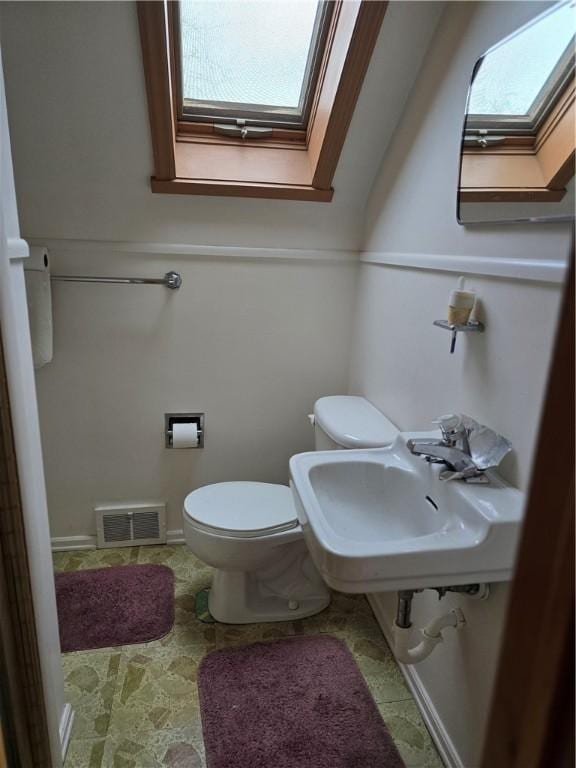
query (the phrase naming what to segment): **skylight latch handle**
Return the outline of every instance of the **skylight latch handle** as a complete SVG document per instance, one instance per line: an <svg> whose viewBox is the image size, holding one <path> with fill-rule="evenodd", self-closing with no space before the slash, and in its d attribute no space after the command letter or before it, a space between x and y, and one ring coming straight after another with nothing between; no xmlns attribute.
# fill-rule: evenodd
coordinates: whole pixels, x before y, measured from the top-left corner
<svg viewBox="0 0 576 768"><path fill-rule="evenodd" d="M467 134L464 138L464 145L467 146L475 145L484 148L491 146L499 145L505 143L506 137L504 136L488 135L487 131L480 130L477 134Z"/></svg>
<svg viewBox="0 0 576 768"><path fill-rule="evenodd" d="M229 124L214 124L214 132L222 135L238 137L242 139L256 139L268 137L272 135L272 129L263 127L247 126L245 120L237 119L235 125Z"/></svg>

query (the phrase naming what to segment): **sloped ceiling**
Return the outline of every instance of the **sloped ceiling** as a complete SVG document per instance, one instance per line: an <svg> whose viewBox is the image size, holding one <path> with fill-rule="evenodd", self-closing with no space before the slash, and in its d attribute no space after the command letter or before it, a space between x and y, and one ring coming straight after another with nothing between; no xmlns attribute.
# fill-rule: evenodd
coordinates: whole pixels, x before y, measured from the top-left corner
<svg viewBox="0 0 576 768"><path fill-rule="evenodd" d="M21 226L24 236L33 237L340 249L359 248L366 203L385 150L399 120L445 3L433 2L391 2L355 113L334 182L336 193L331 204L156 195L150 192L151 153L135 2L5 2L0 4L0 28Z"/></svg>

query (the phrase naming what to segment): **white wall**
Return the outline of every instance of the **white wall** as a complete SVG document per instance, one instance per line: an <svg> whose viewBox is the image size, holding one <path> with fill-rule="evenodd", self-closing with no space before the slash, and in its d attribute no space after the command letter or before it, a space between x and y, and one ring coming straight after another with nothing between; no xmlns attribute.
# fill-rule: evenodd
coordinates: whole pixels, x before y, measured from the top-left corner
<svg viewBox="0 0 576 768"><path fill-rule="evenodd" d="M564 260L568 245L567 229L557 226L478 226L466 229L456 224L455 210L460 132L469 76L476 58L490 45L542 10L542 3L449 3L401 121L389 148L369 202L364 256L380 263L361 264L351 371L351 392L367 396L402 429L428 429L432 417L447 412L462 411L499 430L513 442L515 454L502 469L509 481L526 489L560 294L559 284L469 274L469 284L480 296L479 316L486 322L486 334L458 338L455 355L449 356L449 334L432 326L433 320L445 317L448 296L458 274L441 269L447 261L461 259L462 270L477 269L485 258L487 272L493 271L493 260L516 259L521 274L530 275L530 261ZM460 604L468 622L462 633L448 637L429 659L413 668L414 681L421 691L421 702L430 706L437 735L444 740L445 753L452 762L470 768L478 766L508 592L506 585L497 585L485 604L451 596L440 603L432 593L415 597L414 625L421 626L440 611ZM375 603L389 629L396 605L394 596L378 596ZM428 268L386 265L389 260Z"/></svg>
<svg viewBox="0 0 576 768"><path fill-rule="evenodd" d="M295 451L313 448L312 433L306 416L318 395L345 392L356 268L354 260L282 262L262 259L172 257L117 254L98 252L98 270L104 274L162 274L168 266L182 272L183 287L173 292L160 287L101 286L59 283L53 287L55 348L54 362L37 372L37 377L49 501L53 536L62 537L94 533L93 504L104 501L159 498L168 502L168 529L181 529L182 498L193 488L215 481L238 480L288 482L288 459ZM164 412L205 411L206 442L203 450L167 450L164 446ZM55 271L74 272L81 254L53 251Z"/></svg>
<svg viewBox="0 0 576 768"><path fill-rule="evenodd" d="M319 395L346 392L357 255L342 251L359 246L367 197L381 158L408 95L441 10L442 3L394 3L388 11L337 171L334 200L331 204L153 195L148 182L152 161L135 3L31 3L5 2L0 9L18 195L24 236L51 247L53 272L159 276L171 267L181 271L185 286L173 295L161 288L54 285L55 358L37 377L52 534L56 538L94 534L92 506L97 502L153 497L169 501L169 529L181 529L180 512L184 495L193 488L216 480L243 479L286 482L288 456L313 445L306 415ZM206 448L200 452L165 450L162 431L164 411L206 411ZM178 243L196 246L182 251L196 256L170 255ZM279 248L292 249L295 260L277 259ZM223 259L210 256L213 246L228 246ZM264 248L253 258L246 258L245 246ZM117 241L133 241L128 253Z"/></svg>

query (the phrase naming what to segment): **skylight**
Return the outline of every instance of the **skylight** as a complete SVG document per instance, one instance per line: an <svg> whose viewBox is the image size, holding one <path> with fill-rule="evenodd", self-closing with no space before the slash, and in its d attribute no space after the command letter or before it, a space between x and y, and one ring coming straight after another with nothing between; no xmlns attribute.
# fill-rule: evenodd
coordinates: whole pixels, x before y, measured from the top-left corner
<svg viewBox="0 0 576 768"><path fill-rule="evenodd" d="M183 0L180 4L180 38L181 94L184 113L199 115L209 113L231 118L250 118L266 120L304 121L307 105L307 96L311 89L327 10L326 4L315 0L208 0Z"/></svg>

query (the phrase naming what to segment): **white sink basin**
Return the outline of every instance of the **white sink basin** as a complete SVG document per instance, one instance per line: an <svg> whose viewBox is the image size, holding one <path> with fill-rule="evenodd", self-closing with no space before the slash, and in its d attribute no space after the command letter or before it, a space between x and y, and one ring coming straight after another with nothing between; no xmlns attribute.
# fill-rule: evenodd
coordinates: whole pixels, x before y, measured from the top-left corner
<svg viewBox="0 0 576 768"><path fill-rule="evenodd" d="M318 452L295 455L290 461L291 483L300 521L312 558L327 583L339 591L355 593L502 581L511 579L523 508L523 494L505 483L495 472L488 472L491 481L489 485L468 484L461 481L444 482L438 478L443 466L429 463L410 453L406 446L407 439L429 437L430 433L401 433L390 448Z"/></svg>

